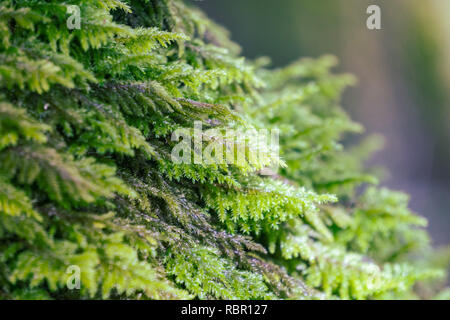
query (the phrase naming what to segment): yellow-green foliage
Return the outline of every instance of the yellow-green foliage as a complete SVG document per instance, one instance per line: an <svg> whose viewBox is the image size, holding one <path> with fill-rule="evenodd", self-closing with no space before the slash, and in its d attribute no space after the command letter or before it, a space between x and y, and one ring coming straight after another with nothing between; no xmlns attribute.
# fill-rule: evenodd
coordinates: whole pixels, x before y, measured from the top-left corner
<svg viewBox="0 0 450 320"><path fill-rule="evenodd" d="M98 0L72 1L0 0L0 228L0 298L145 298L164 299L188 298L215 299L341 298L352 299L421 297L413 287L418 280L429 296L441 288L436 282L428 286L426 280L442 277L446 260L432 260L424 219L408 210L406 195L376 187L377 177L363 163L380 142L375 138L349 149L340 143L345 134L362 132L362 126L351 121L339 105L341 91L355 80L349 75L335 75L329 70L337 63L332 56L301 60L279 70L269 69L267 58L249 62L239 55L239 47L230 41L226 30L209 20L201 11L179 0ZM262 146L248 145L243 159L235 163L178 164L171 161L172 131L186 127L188 136L225 146L229 139L239 139L239 132L248 129L280 129L280 157L268 147L256 164L249 159ZM82 28L71 30L66 27L68 5L79 5ZM81 289L71 290L67 284L71 264L81 269ZM191 131L196 120L205 128L229 133L223 140ZM279 169L268 176L260 172L268 164L279 164Z"/></svg>

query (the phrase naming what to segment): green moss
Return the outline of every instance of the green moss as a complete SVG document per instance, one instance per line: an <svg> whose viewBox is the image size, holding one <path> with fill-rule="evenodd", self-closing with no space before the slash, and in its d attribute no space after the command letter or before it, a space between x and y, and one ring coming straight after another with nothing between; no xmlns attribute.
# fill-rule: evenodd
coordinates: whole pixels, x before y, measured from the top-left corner
<svg viewBox="0 0 450 320"><path fill-rule="evenodd" d="M339 105L341 91L355 80L349 75L335 75L329 70L337 63L332 56L301 60L283 69L270 70L265 59L250 62L239 56L239 47L230 41L225 30L208 19L202 12L178 0L71 1L81 9L81 30L66 28L66 6L59 1L0 1L0 198L0 298L201 298L205 299L350 298L420 297L412 285L418 281L434 293L440 286L427 287L426 280L442 277L444 263L416 258L430 250L424 219L408 210L406 195L372 186L362 193L367 184L377 184L377 179L363 163L378 143L376 139L347 150L341 142L346 134L361 132L362 126L351 121ZM176 143L170 138L173 130L192 127L199 120L204 128L229 133L214 143L224 146L246 129L276 129L280 131L280 156L268 147L251 143L237 163L174 164L170 154ZM65 271L71 264L80 267L81 289L72 291L66 286L71 275ZM213 138L188 130L186 134L203 141L205 148ZM280 165L271 175L263 175L260 170L268 164ZM263 148L262 160L251 162L253 153Z"/></svg>

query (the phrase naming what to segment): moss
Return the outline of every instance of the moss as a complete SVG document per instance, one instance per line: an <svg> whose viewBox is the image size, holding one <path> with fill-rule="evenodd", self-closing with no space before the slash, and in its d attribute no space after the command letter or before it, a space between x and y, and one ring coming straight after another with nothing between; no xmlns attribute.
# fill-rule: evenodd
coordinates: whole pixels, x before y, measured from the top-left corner
<svg viewBox="0 0 450 320"><path fill-rule="evenodd" d="M150 298L156 299L199 298L207 299L350 298L418 297L412 284L443 276L442 264L418 258L424 251L431 252L424 219L408 210L406 195L376 187L377 177L363 163L377 143L377 139L348 149L341 144L344 135L361 132L362 126L351 121L339 105L341 91L355 80L350 76L332 74L335 58L304 59L282 69L271 69L266 58L250 62L239 55L239 47L230 41L226 30L209 20L201 11L178 0L71 1L80 7L81 29L67 29L67 6L57 1L0 1L0 164L0 290L2 298ZM230 162L176 163L170 156L178 141L171 138L176 129L204 146L190 151L204 153L213 140L216 150L227 150L230 142L244 143L243 156ZM240 132L263 129L279 131L279 148L241 136ZM81 288L72 291L66 284L74 279L69 266L79 266ZM200 122L208 134L198 133L193 127ZM267 176L267 165L276 165ZM259 161L251 161L258 152Z"/></svg>

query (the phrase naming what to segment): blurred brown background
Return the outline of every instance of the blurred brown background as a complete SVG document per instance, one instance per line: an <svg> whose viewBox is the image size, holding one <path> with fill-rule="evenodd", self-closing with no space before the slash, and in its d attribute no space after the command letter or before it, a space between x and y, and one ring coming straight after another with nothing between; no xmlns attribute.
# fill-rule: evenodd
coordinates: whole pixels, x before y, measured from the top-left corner
<svg viewBox="0 0 450 320"><path fill-rule="evenodd" d="M359 85L346 91L343 105L355 120L365 125L368 133L382 133L387 140L384 150L376 154L373 162L388 168L390 175L383 185L408 192L411 196L411 208L429 219L432 237L436 244L450 244L450 21L450 1L445 0L252 0L192 0L194 4L202 8L209 16L229 29L233 39L242 46L244 55L250 58L270 56L274 66L283 66L301 57L308 56L316 57L328 53L336 55L341 61L338 71L354 73L359 79ZM373 3L381 7L382 30L368 30L366 26L366 8Z"/></svg>

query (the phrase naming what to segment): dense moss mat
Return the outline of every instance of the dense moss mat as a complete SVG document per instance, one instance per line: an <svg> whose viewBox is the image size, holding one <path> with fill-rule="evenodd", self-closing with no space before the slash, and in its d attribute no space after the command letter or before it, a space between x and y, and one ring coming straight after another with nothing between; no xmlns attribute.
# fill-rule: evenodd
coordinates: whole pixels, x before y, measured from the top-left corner
<svg viewBox="0 0 450 320"><path fill-rule="evenodd" d="M339 106L341 91L355 80L349 75L335 75L329 70L337 63L332 56L301 60L281 69L271 69L268 59L249 61L239 56L239 47L229 40L227 32L189 4L176 0L99 0L72 1L0 0L0 297L5 299L28 298L148 298L159 299L196 298L207 299L424 298L434 297L441 289L449 252L431 250L423 218L409 211L407 195L377 187L377 170L365 167L364 162L381 143L373 136L350 148L342 146L344 136L363 131ZM197 155L209 147L231 151L242 147L244 156L229 162L176 163L170 155L179 142L171 134L178 131L204 145L191 151ZM241 133L251 130L279 130L279 149ZM67 5L78 5L81 20L80 29L67 28L76 22L77 7L68 14ZM76 282L76 270L80 270L80 289L70 287ZM193 130L200 123L204 131Z"/></svg>

